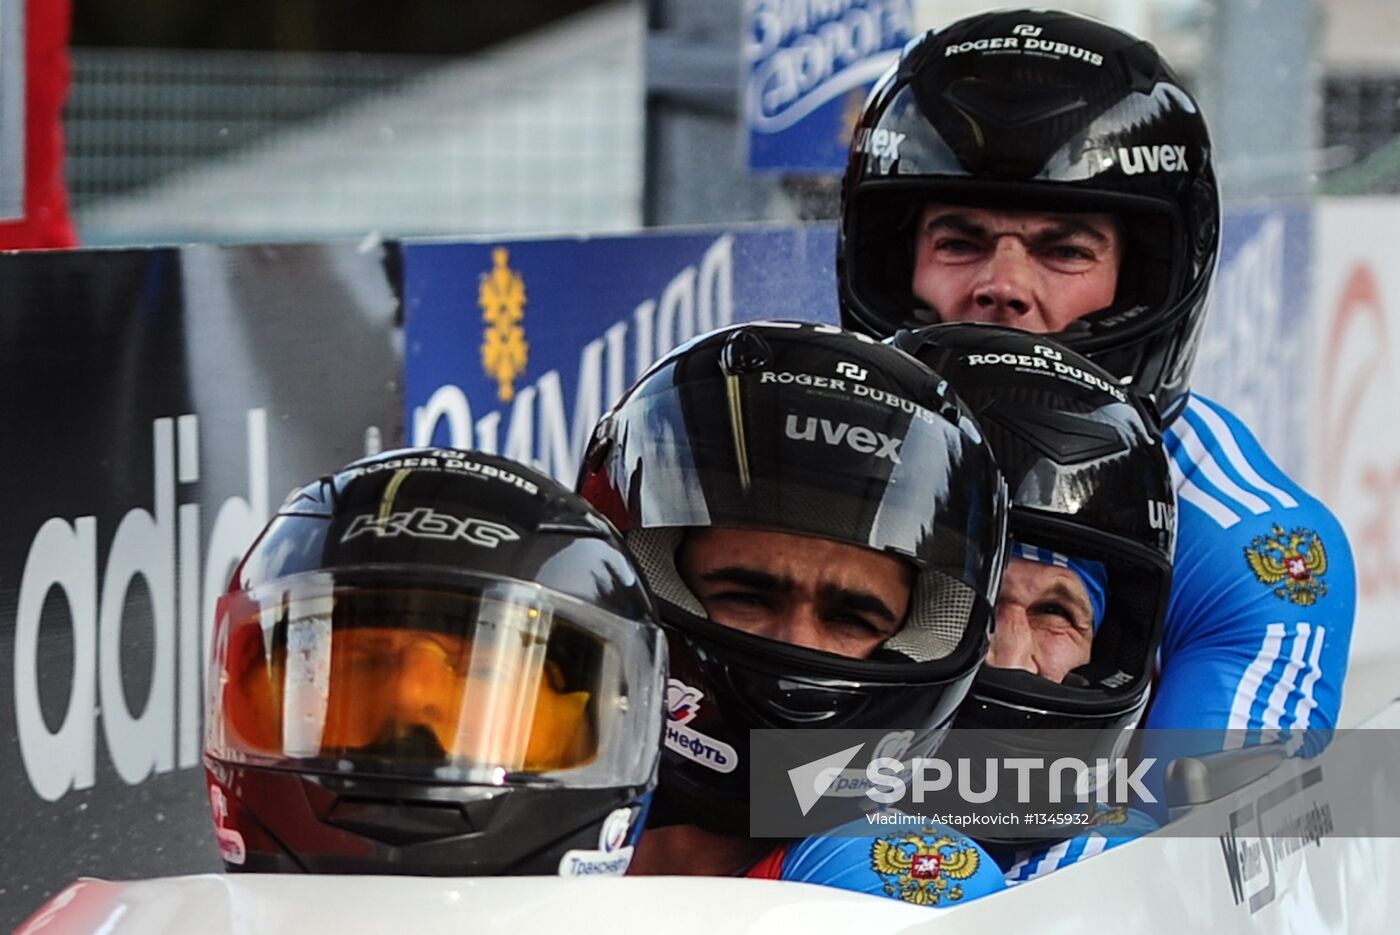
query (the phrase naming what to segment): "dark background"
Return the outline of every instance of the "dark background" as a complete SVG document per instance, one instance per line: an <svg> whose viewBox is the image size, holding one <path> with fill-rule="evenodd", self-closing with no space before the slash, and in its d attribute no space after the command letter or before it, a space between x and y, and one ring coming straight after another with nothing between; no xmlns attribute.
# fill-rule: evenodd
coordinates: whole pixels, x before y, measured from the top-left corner
<svg viewBox="0 0 1400 935"><path fill-rule="evenodd" d="M50 734L74 718L91 721L94 785L45 800L34 785L20 745L16 693L16 626L24 573L38 529L53 518L71 525L87 517L94 525L96 586L102 593L123 583L105 580L116 532L131 510L155 511L154 421L194 414L198 421L198 478L175 482L172 524L185 504L199 507L198 553L185 569L175 525L174 592L184 570L199 578L210 555L217 514L231 497L250 498L247 413L262 408L267 426L266 510L275 511L288 491L363 454L367 429L373 425L387 448L402 441L401 362L397 351L395 290L386 248L361 249L355 244L171 248L0 253L0 412L12 435L0 449L4 535L0 537L0 908L0 932L7 932L80 875L119 880L219 870L202 767L179 765L179 740L200 738L182 718L178 694L187 685L178 652L202 634L181 620L176 592L174 692L156 695L152 662L156 639L151 584L143 575L131 578L118 625L120 689L132 716L173 705L176 727L168 739L173 768L130 785L115 771L102 714L90 709L69 710L75 667L72 608L64 587L46 590L34 657L18 660L33 671L40 710ZM94 707L100 710L104 676L99 662ZM163 566L169 559L154 555L146 566ZM104 633L98 609L95 640Z"/></svg>
<svg viewBox="0 0 1400 935"><path fill-rule="evenodd" d="M600 4L598 0L401 0L387 3L380 0L123 0L73 0L72 43L78 46L450 54L462 54L531 30L551 20Z"/></svg>

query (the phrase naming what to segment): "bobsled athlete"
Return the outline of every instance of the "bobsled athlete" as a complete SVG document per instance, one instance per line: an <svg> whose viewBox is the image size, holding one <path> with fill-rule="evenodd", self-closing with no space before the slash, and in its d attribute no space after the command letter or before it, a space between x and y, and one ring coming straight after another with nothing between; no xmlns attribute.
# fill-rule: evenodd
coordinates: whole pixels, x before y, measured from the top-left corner
<svg viewBox="0 0 1400 935"><path fill-rule="evenodd" d="M680 347L650 370L598 424L585 454L578 490L620 528L655 596L670 649L667 732L655 807L632 872L764 876L821 883L929 905L948 906L1004 887L1000 870L982 848L954 829L934 826L887 838L822 836L773 849L773 840L750 839L750 730L768 728L901 728L908 731L910 756L932 754L984 658L1005 545L1006 490L989 448L963 405L929 369L898 349L828 326L762 321L718 330Z"/></svg>
<svg viewBox="0 0 1400 935"><path fill-rule="evenodd" d="M1197 103L1151 44L1102 22L1063 12L1025 9L971 15L913 41L872 92L855 134L843 186L837 264L843 324L878 337L932 322L990 322L1048 335L1140 390L1160 413L1180 508L1172 597L1161 643L1160 676L1145 725L1222 731L1226 747L1244 744L1246 732L1336 727L1355 608L1355 573L1345 533L1330 511L1276 466L1245 426L1226 407L1188 391L1220 245L1220 201L1207 128Z"/></svg>
<svg viewBox="0 0 1400 935"><path fill-rule="evenodd" d="M664 698L665 645L647 591L614 528L575 494L533 470L491 454L444 449L410 449L364 459L295 491L248 550L216 612L205 762L220 851L230 871L445 875L528 874L620 875L628 865L655 782Z"/></svg>
<svg viewBox="0 0 1400 935"><path fill-rule="evenodd" d="M1177 508L1168 459L1148 406L1104 369L1046 337L1006 327L976 324L943 324L897 333L891 341L942 375L976 416L1009 486L1012 549L996 604L996 622L987 659L958 713L944 757L1041 757L1046 763L1069 756L1088 764L1122 760L1149 701L1154 663L1170 596ZM973 835L1008 868L1008 883L1020 883L1152 830L1157 822L1125 801L1101 809L1087 802L1070 807L1086 812L1083 825L979 825ZM1074 790L1066 788L1053 801L1076 802ZM1097 782L1085 788L1085 797L1099 801Z"/></svg>

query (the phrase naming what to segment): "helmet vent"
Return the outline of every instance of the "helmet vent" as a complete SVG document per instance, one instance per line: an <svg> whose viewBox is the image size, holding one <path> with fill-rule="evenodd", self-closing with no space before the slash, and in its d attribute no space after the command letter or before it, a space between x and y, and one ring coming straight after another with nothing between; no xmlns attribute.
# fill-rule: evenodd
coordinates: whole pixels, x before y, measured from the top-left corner
<svg viewBox="0 0 1400 935"><path fill-rule="evenodd" d="M951 82L943 92L943 96L954 106L980 123L1006 130L1016 129L1047 121L1086 106L1087 102L1078 88L1059 85L1013 86L978 78L963 78Z"/></svg>
<svg viewBox="0 0 1400 935"><path fill-rule="evenodd" d="M1024 410L1009 418L1001 417L998 412L1004 400L999 400L978 415L1020 439L1061 466L1084 463L1120 452L1125 445L1116 426L1104 422L1070 413L1041 410Z"/></svg>
<svg viewBox="0 0 1400 935"><path fill-rule="evenodd" d="M459 804L416 801L357 799L340 798L326 817L326 823L391 846L403 846L457 836L478 830L467 818Z"/></svg>
<svg viewBox="0 0 1400 935"><path fill-rule="evenodd" d="M773 350L767 341L760 335L749 329L742 328L733 332L725 342L720 354L720 363L722 371L727 375L737 375L762 371L771 367L773 362Z"/></svg>

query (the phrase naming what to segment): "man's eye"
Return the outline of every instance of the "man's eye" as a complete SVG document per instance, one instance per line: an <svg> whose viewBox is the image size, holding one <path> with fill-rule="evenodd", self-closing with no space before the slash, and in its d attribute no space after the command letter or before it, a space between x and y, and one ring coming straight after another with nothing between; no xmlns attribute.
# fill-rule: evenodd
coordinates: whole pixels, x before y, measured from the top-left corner
<svg viewBox="0 0 1400 935"><path fill-rule="evenodd" d="M735 605L751 607L769 607L769 599L764 595L758 592L744 591L725 591L712 594L712 599Z"/></svg>
<svg viewBox="0 0 1400 935"><path fill-rule="evenodd" d="M1055 244L1047 247L1041 252L1046 261L1064 267L1080 268L1091 265L1097 262L1098 256L1094 251L1088 248L1069 244Z"/></svg>
<svg viewBox="0 0 1400 935"><path fill-rule="evenodd" d="M1049 619L1049 622L1059 625L1068 625L1081 629L1087 625L1074 610L1067 605L1057 602L1045 602L1034 605L1031 609L1031 614Z"/></svg>
<svg viewBox="0 0 1400 935"><path fill-rule="evenodd" d="M965 238L940 238L934 242L934 248L937 252L958 255L977 253L983 249L982 245L976 241Z"/></svg>
<svg viewBox="0 0 1400 935"><path fill-rule="evenodd" d="M350 655L349 660L351 667L360 672L370 672L387 671L392 668L392 660L384 654L369 652L355 652Z"/></svg>
<svg viewBox="0 0 1400 935"><path fill-rule="evenodd" d="M858 631L863 635L869 635L883 637L887 634L885 629L868 618L858 614L838 614L831 618L834 624L849 630Z"/></svg>

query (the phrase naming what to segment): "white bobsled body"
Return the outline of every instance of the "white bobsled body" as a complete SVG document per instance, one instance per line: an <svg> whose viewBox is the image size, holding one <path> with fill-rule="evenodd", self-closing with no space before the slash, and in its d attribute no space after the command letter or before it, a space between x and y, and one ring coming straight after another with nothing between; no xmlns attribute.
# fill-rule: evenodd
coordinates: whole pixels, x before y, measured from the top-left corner
<svg viewBox="0 0 1400 935"><path fill-rule="evenodd" d="M1366 742L1363 730L1341 737L1320 761L1297 758L1172 823L1172 834L1154 833L1028 883L963 905L932 908L810 884L766 880L684 877L566 879L539 877L455 878L286 875L204 875L125 882L79 879L18 928L18 935L109 935L183 933L206 935L315 935L566 932L570 935L711 935L754 932L817 935L858 931L914 933L1020 933L1080 935L1094 930L1173 935L1197 931L1224 933L1347 933L1396 931L1400 905L1400 754L1367 757L1367 771L1347 770L1345 744ZM1364 727L1400 728L1400 705L1394 705ZM1374 735L1377 744L1394 747L1389 730Z"/></svg>

